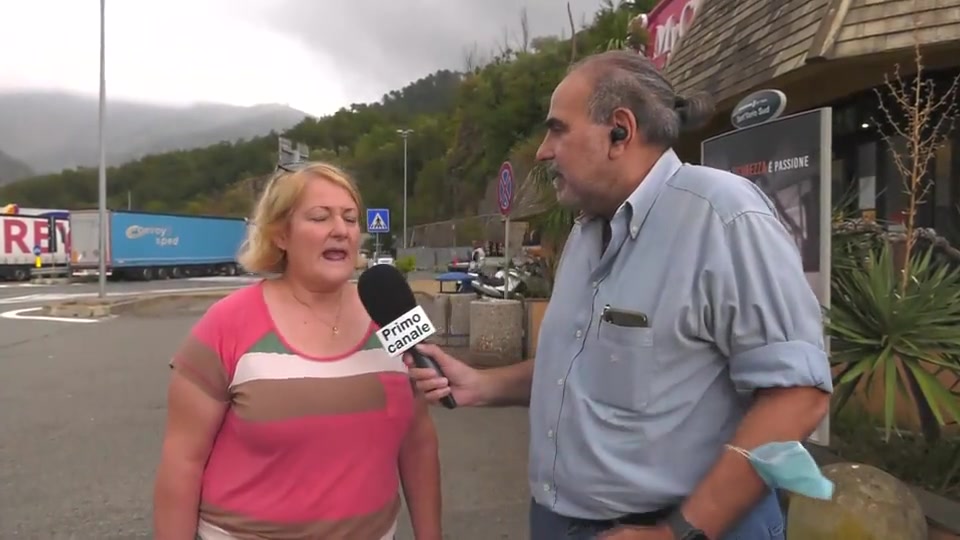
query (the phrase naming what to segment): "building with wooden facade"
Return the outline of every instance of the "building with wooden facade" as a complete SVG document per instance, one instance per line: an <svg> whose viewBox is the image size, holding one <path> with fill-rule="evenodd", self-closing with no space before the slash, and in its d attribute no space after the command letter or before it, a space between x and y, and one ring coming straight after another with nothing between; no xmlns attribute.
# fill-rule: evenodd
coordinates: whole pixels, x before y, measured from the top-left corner
<svg viewBox="0 0 960 540"><path fill-rule="evenodd" d="M699 132L687 134L677 150L686 161L699 162L701 141L732 129L729 116L738 101L755 90L773 88L787 95L787 114L829 105L833 110L832 150L834 202L853 195L852 204L865 215L895 222L901 220L904 201L901 179L877 122L881 115L877 90L884 94L884 75L893 75L897 65L904 76L915 72L914 45L919 44L925 73L935 80L937 90L944 93L960 73L960 0L664 0L646 17L650 41L647 51L681 93L708 91L718 104L715 119ZM960 130L955 128L928 168L932 189L917 216L919 226L932 227L955 243L960 242ZM904 138L893 137L892 143L902 150Z"/></svg>

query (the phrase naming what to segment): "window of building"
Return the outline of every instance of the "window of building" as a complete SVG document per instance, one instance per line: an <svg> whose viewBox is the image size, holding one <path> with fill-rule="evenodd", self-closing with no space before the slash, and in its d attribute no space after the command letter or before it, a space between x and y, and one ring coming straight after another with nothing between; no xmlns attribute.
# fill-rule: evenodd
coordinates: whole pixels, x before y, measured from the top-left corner
<svg viewBox="0 0 960 540"><path fill-rule="evenodd" d="M954 133L953 137L942 147L938 151L935 158L934 171L934 226L939 235L943 236L955 247L960 247L960 184L960 140L960 133Z"/></svg>
<svg viewBox="0 0 960 540"><path fill-rule="evenodd" d="M849 217L862 217L870 219L884 218L878 215L877 163L880 137L875 127L877 103L876 93L870 91L863 91L833 105L833 154L834 162L832 195L834 211Z"/></svg>
<svg viewBox="0 0 960 540"><path fill-rule="evenodd" d="M896 165L893 151L906 158L909 153L907 142L902 138L895 138L888 142L877 127L883 117L877 92L870 88L833 104L834 207L845 203L848 215L858 210L869 216L871 207L876 209L876 219L895 228L904 225L909 201L904 175ZM960 148L960 133L954 133L950 142L938 151L924 181L929 183L929 189L922 204L916 208L915 225L919 227L931 227L955 244L960 245ZM928 73L940 93L948 87L957 72ZM888 96L884 101L895 111L899 109ZM880 94L886 96L890 93L880 88Z"/></svg>

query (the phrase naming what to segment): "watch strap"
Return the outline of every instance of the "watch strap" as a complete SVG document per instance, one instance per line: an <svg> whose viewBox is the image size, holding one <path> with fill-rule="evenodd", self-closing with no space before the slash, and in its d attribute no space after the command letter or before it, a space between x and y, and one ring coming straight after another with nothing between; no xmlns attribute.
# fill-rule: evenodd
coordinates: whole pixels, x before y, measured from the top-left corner
<svg viewBox="0 0 960 540"><path fill-rule="evenodd" d="M705 533L688 522L679 507L667 516L665 523L673 534L676 540L709 540Z"/></svg>

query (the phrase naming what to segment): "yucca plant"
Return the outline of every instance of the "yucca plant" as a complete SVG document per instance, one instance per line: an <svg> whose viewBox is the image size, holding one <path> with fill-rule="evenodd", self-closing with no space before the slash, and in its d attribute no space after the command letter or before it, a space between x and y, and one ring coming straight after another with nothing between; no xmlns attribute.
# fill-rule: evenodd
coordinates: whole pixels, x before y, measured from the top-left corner
<svg viewBox="0 0 960 540"><path fill-rule="evenodd" d="M903 268L896 261L892 244L885 240L879 248L868 248L866 256L859 250L847 251L848 264L835 264L832 282L831 306L827 313L826 330L831 337L832 363L843 367L833 382L836 388L835 407L841 409L858 387L869 389L875 377L882 377L884 397L883 421L887 441L896 425L895 409L899 395L910 400L918 416L926 440L937 440L942 425L950 421L960 421L960 409L956 396L937 379L936 374L941 371L960 372L960 268L935 262L933 248L911 254ZM905 271L910 279L901 279Z"/></svg>
<svg viewBox="0 0 960 540"><path fill-rule="evenodd" d="M960 266L935 255L935 243L921 250L922 230L917 227L916 212L925 202L930 189L930 165L939 148L945 143L957 112L955 99L960 76L943 93L935 91L933 79L926 77L918 40L914 46L915 75L902 78L899 64L877 92L879 115L877 125L902 184L908 202L903 209L902 232L886 231L877 224L849 221L835 225L830 306L826 315L826 329L831 337L832 361L841 371L835 379L835 406L842 409L858 387L869 392L876 376L882 377L883 419L887 441L897 423L895 414L898 397L909 399L917 414L925 440L936 440L947 421L960 421L960 408L955 394L936 377L946 371L955 376L960 370Z"/></svg>
<svg viewBox="0 0 960 540"><path fill-rule="evenodd" d="M556 201L551 175L546 165L539 163L534 166L529 175L529 179L546 204L546 210L530 222L540 232L541 246L543 247L542 270L547 283L548 294L552 291L560 258L568 236L573 226L576 215L572 210L559 205Z"/></svg>

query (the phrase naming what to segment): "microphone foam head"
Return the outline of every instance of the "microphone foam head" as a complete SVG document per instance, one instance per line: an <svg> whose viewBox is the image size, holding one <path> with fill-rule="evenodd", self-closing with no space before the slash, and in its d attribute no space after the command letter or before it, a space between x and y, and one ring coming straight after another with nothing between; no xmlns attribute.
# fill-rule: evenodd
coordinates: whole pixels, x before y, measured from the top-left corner
<svg viewBox="0 0 960 540"><path fill-rule="evenodd" d="M379 326L383 327L396 320L417 306L416 299L407 281L398 269L391 265L385 264L378 264L364 271L358 279L358 291L361 301L372 320Z"/></svg>

